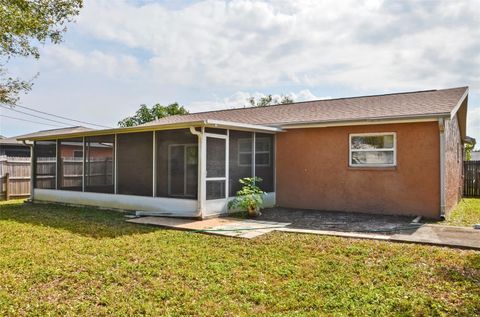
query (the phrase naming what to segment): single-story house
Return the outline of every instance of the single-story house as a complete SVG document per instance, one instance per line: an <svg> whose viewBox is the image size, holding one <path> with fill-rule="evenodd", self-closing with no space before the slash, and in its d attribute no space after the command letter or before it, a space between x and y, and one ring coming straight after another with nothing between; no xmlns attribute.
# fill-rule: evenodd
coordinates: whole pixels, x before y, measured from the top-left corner
<svg viewBox="0 0 480 317"><path fill-rule="evenodd" d="M169 216L205 218L226 213L228 200L240 189L239 178L257 176L263 179L260 185L266 193L266 205L290 208L422 216L430 218L441 218L456 205L462 194L462 165L466 135L468 87L301 102L270 106L213 111L168 117L136 127L25 136L19 139L33 142L34 161L32 166L34 178L31 200L76 204L141 211ZM94 165L97 155L112 162L108 167ZM65 149L75 147L75 155ZM72 157L76 157L75 166L71 166Z"/></svg>

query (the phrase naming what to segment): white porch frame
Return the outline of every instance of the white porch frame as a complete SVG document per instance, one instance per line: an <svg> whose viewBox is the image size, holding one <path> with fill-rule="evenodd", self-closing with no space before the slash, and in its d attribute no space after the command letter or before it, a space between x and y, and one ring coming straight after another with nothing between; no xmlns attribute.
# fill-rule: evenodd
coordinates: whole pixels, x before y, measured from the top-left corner
<svg viewBox="0 0 480 317"><path fill-rule="evenodd" d="M90 131L78 135L56 135L48 137L36 138L32 141L50 140L55 141L55 189L32 188L31 198L40 201L80 205L89 205L104 208L113 208L143 211L164 216L181 217L196 217L203 218L223 214L228 211L228 201L234 198L230 197L230 185L229 181L230 173L230 130L247 131L252 133L252 175L255 176L255 148L256 132L272 134L282 131L282 129L263 126L238 124L221 121L205 121L201 122L192 122L189 126L167 127L156 127L149 129L153 136L152 147L153 153L152 157L153 169L152 182L153 196L145 196L124 195L118 193L118 134L142 132L146 130L126 129L103 130L98 133ZM156 163L157 155L156 132L162 130L186 129L198 137L198 192L197 200L168 197L156 197L157 180L156 176L157 168ZM99 135L114 135L113 162L114 169L113 178L114 191L112 194L88 192L85 191L86 145L86 137ZM83 150L83 160L82 191L72 191L60 190L58 186L58 173L59 141L75 137L82 138ZM207 177L206 173L207 161L207 138L215 138L225 140L225 174L221 177ZM206 187L207 181L224 181L225 185L224 189L225 193L225 198L206 200ZM267 193L265 200L266 206L273 206L275 202L275 192ZM209 127L226 130L224 135L205 131ZM35 163L32 159L32 172Z"/></svg>

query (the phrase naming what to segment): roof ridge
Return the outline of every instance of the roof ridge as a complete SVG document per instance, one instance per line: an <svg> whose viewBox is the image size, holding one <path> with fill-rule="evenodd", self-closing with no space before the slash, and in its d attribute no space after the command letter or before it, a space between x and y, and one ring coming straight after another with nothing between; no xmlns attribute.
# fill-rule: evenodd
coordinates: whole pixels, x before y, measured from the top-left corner
<svg viewBox="0 0 480 317"><path fill-rule="evenodd" d="M205 114L210 113L224 112L236 110L263 108L282 106L290 105L295 104L301 104L314 102L325 101L331 101L352 99L369 98L386 96L399 95L412 94L432 92L439 91L443 91L464 88L468 88L468 86L459 86L461 87L456 87L440 89L419 90L415 91L410 91L390 93L378 94L358 96L346 97L333 98L325 99L317 99L302 101L287 103L281 104L283 103L259 107L243 107L224 109L213 110L203 111L186 114L180 114L168 117L170 118L175 117L181 117L189 115ZM145 123L146 124L157 122L164 118L161 118Z"/></svg>

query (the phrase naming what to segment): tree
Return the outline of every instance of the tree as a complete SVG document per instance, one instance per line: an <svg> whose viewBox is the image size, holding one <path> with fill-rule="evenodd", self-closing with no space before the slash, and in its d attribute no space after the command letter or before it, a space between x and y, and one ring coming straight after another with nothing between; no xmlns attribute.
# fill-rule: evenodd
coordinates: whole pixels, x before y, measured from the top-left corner
<svg viewBox="0 0 480 317"><path fill-rule="evenodd" d="M174 115L181 115L189 113L184 107L175 102L167 106L163 106L157 103L151 108L150 108L144 104L140 105L140 107L133 116L125 118L118 122L119 127L128 127L135 126L162 118Z"/></svg>
<svg viewBox="0 0 480 317"><path fill-rule="evenodd" d="M269 95L257 98L253 97L248 98L247 100L253 108L254 107L261 107L273 105L278 104L286 104L294 102L293 98L289 96L282 95L280 98L276 97L273 97L270 93Z"/></svg>
<svg viewBox="0 0 480 317"><path fill-rule="evenodd" d="M66 23L72 22L74 17L78 14L83 4L83 0L0 0L0 104L14 105L19 101L19 92L28 92L31 88L33 79L28 81L9 76L6 66L12 57L18 56L39 58L40 56L37 45L44 44L48 41L57 44L61 42L63 33L66 31Z"/></svg>
<svg viewBox="0 0 480 317"><path fill-rule="evenodd" d="M474 149L475 145L475 143L471 144L472 143L469 143L465 144L465 150L466 160L469 161L471 160L472 156L471 157L471 153Z"/></svg>

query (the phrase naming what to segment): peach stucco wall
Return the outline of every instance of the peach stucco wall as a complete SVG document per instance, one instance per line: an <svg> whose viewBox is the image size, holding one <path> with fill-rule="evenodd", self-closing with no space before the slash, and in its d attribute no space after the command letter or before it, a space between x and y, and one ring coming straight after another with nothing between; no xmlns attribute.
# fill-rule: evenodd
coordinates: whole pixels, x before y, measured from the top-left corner
<svg viewBox="0 0 480 317"><path fill-rule="evenodd" d="M389 214L420 215L432 218L439 217L440 204L439 191L439 130L437 122L417 123L318 128L292 129L277 135L276 200L279 207ZM393 168L352 168L348 166L349 154L349 133L370 133L373 132L397 132L397 166Z"/></svg>

